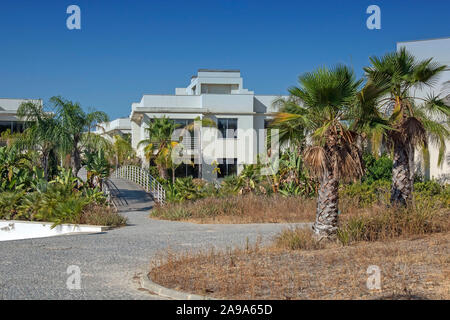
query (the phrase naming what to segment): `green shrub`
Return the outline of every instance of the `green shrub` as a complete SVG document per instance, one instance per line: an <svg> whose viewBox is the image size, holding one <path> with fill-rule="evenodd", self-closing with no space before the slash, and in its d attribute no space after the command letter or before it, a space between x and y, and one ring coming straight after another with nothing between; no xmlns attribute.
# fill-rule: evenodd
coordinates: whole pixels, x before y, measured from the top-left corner
<svg viewBox="0 0 450 320"><path fill-rule="evenodd" d="M366 207L371 206L375 204L389 204L391 182L386 180L378 180L370 184L366 182L362 183L355 183L341 186L340 191L341 202L345 204L345 207L351 206L362 207Z"/></svg>
<svg viewBox="0 0 450 320"><path fill-rule="evenodd" d="M15 219L20 219L23 215L18 209L18 207L23 200L25 193L24 191L5 191L0 193L0 219L4 219L8 220Z"/></svg>
<svg viewBox="0 0 450 320"><path fill-rule="evenodd" d="M440 184L437 181L433 180L429 180L431 181L419 182L415 183L414 186L414 191L419 194L426 196L434 196L439 194L444 191L445 187Z"/></svg>
<svg viewBox="0 0 450 320"><path fill-rule="evenodd" d="M370 184L376 181L381 180L392 180L392 173L393 161L385 154L378 158L375 158L372 154L368 153L363 156L364 165L366 170L365 169L365 174L362 180Z"/></svg>

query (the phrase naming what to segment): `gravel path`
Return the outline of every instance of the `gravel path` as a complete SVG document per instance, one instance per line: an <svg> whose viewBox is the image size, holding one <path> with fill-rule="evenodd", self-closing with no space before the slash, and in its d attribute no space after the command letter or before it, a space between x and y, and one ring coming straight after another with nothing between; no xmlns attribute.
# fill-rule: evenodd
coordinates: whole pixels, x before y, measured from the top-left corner
<svg viewBox="0 0 450 320"><path fill-rule="evenodd" d="M47 238L0 242L0 299L158 299L158 297L139 289L138 276L148 271L150 258L160 252L164 252L169 247L174 250L183 250L214 246L220 248L237 245L244 245L248 239L253 242L260 238L264 241L270 238L287 224L212 225L200 225L188 223L161 221L149 219L148 215L153 203L148 195L132 182L119 179L112 179L129 204L121 208L122 214L128 217L130 225L100 234L70 235ZM81 290L67 290L66 282L69 276L66 269L72 265L79 266L81 273Z"/></svg>

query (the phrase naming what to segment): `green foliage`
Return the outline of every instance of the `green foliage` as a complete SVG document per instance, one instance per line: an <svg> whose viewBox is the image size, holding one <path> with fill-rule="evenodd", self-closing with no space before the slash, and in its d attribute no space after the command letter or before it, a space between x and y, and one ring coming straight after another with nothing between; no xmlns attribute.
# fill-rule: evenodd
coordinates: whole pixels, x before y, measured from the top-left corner
<svg viewBox="0 0 450 320"><path fill-rule="evenodd" d="M350 202L347 206L367 207L376 204L385 204L389 203L389 196L391 185L390 181L384 180L379 180L370 184L366 182L362 183L355 183L347 185L343 185L340 189L340 195L343 203Z"/></svg>
<svg viewBox="0 0 450 320"><path fill-rule="evenodd" d="M100 149L95 152L90 152L86 151L85 153L86 157L86 161L84 163L86 167L87 173L87 177L88 181L91 186L96 186L101 188L103 179L107 178L110 174L111 166L107 159L106 159L104 151Z"/></svg>
<svg viewBox="0 0 450 320"><path fill-rule="evenodd" d="M187 200L195 200L209 196L217 193L216 188L212 185L202 180L196 179L191 178L193 177L187 177L185 178L177 178L174 183L167 183L165 189L166 187L166 200L169 202L181 202Z"/></svg>
<svg viewBox="0 0 450 320"><path fill-rule="evenodd" d="M434 196L439 194L445 190L446 188L440 184L436 181L432 180L424 182L419 182L414 184L414 188L415 192L419 193L425 196Z"/></svg>
<svg viewBox="0 0 450 320"><path fill-rule="evenodd" d="M383 155L377 159L372 154L368 153L363 156L363 160L365 165L366 171L364 176L362 180L370 184L378 180L386 180L390 181L392 178L392 172L393 162L387 155Z"/></svg>
<svg viewBox="0 0 450 320"><path fill-rule="evenodd" d="M367 208L376 205L389 205L391 182L386 180L378 180L370 184L367 182L360 182L347 185L342 185L340 189L341 203L344 209L345 210L351 207ZM435 181L428 181L426 182L419 182L414 184L414 198L417 205L431 204L435 207L437 206L450 208L450 185L442 185Z"/></svg>
<svg viewBox="0 0 450 320"><path fill-rule="evenodd" d="M0 191L26 190L32 178L32 174L31 170L32 168L30 159L26 156L22 154L14 147L0 147Z"/></svg>
<svg viewBox="0 0 450 320"><path fill-rule="evenodd" d="M373 241L390 239L410 235L420 235L430 233L448 231L450 226L448 222L449 211L438 208L434 208L424 205L423 199L416 202L415 206L409 209L396 207L390 208L383 208L372 214L367 214L351 216L342 223L337 233L338 240L344 245L359 241Z"/></svg>

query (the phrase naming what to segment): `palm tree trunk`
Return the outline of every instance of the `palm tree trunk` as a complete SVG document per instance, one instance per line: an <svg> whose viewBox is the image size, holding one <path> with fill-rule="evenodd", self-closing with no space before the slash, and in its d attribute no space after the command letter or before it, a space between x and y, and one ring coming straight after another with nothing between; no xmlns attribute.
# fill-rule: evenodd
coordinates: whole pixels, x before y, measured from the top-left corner
<svg viewBox="0 0 450 320"><path fill-rule="evenodd" d="M338 204L339 196L338 191L339 185L338 180L330 167L328 167L321 180L320 188L318 194L318 199L316 215L316 220L313 226L313 230L316 235L321 238L325 237L330 238L336 234L338 225Z"/></svg>
<svg viewBox="0 0 450 320"><path fill-rule="evenodd" d="M74 176L77 176L79 169L80 171L81 165L81 156L77 148L73 150L72 157L72 171Z"/></svg>
<svg viewBox="0 0 450 320"><path fill-rule="evenodd" d="M393 164L392 177L391 198L390 200L392 205L396 205L405 206L409 204L412 199L412 185L410 177L409 156L409 147L400 141L394 141L394 160Z"/></svg>
<svg viewBox="0 0 450 320"><path fill-rule="evenodd" d="M156 167L158 167L159 175L162 179L167 179L168 177L167 168L166 170L163 166L159 165Z"/></svg>
<svg viewBox="0 0 450 320"><path fill-rule="evenodd" d="M49 173L49 153L48 151L44 151L43 153L42 151L42 157L41 162L42 160L42 165L44 173L44 177L46 181L48 181Z"/></svg>
<svg viewBox="0 0 450 320"><path fill-rule="evenodd" d="M410 175L410 179L411 187L413 188L415 173L415 148L411 143L410 147L409 156L408 162L409 160Z"/></svg>
<svg viewBox="0 0 450 320"><path fill-rule="evenodd" d="M171 171L172 171L172 183L175 183L175 170L173 167Z"/></svg>

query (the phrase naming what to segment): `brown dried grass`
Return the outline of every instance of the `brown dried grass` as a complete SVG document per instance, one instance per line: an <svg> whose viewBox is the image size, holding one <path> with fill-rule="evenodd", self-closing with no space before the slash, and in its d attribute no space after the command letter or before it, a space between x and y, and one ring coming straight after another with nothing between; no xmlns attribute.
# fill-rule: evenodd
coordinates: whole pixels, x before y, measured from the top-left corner
<svg viewBox="0 0 450 320"><path fill-rule="evenodd" d="M152 270L149 274L153 281L167 287L193 293L228 299L399 299L450 299L450 233L441 233L428 236L385 242L360 242L355 245L343 247L334 243L328 244L326 249L305 251L270 248L260 249L258 245L244 249L176 254L172 253L152 262ZM367 270L370 265L380 266L381 274L381 290L370 291L365 285L368 278Z"/></svg>
<svg viewBox="0 0 450 320"><path fill-rule="evenodd" d="M239 196L239 195L223 198L207 198L194 201L187 201L180 203L172 203L164 206L156 207L151 213L151 218L179 221L187 221L199 223L273 223L285 222L288 223L310 221L314 221L316 204L314 199L304 199L300 197L267 196L250 194Z"/></svg>

